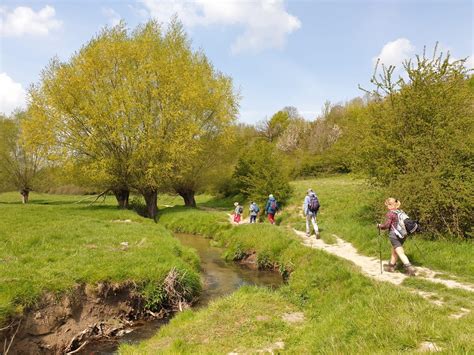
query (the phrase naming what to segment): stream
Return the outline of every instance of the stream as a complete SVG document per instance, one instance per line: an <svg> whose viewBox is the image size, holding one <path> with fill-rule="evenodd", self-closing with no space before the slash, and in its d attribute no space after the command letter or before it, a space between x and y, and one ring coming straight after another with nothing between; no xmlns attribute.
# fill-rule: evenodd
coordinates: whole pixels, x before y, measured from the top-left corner
<svg viewBox="0 0 474 355"><path fill-rule="evenodd" d="M269 271L253 270L244 265L241 265L234 262L227 262L222 259L223 248L214 247L210 245L210 240L198 235L184 234L175 234L175 237L185 246L190 247L196 250L201 260L201 275L203 286L203 290L198 302L193 307L193 309L200 308L207 306L209 302L223 296L230 294L242 286L247 285L255 285L276 288L283 284L282 278L277 272ZM119 345L125 343L132 344L137 343L153 336L162 325L166 324L168 319L146 322L133 328L133 331L118 339L111 341L102 341L93 343L83 349L77 354L116 354Z"/></svg>

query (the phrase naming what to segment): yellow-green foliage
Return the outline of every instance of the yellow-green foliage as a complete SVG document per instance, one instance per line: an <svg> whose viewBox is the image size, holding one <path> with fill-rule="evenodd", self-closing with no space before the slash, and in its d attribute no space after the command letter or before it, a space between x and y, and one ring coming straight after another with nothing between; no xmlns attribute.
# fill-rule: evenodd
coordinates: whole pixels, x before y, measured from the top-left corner
<svg viewBox="0 0 474 355"><path fill-rule="evenodd" d="M40 84L31 90L31 112L35 118L29 127L28 136L30 140L40 140L51 147L51 153L57 157L61 155L74 164L81 162L85 173L94 176L94 180L108 187L133 187L142 192L164 189L170 182L197 173L195 161L201 160L200 155L210 151L209 145L222 135L236 116L238 98L233 89L231 79L216 70L202 52L194 52L180 24L175 20L166 31L153 20L129 32L124 23L105 29L76 53L68 62L62 63L54 59L44 71ZM47 127L44 138L38 133Z"/></svg>
<svg viewBox="0 0 474 355"><path fill-rule="evenodd" d="M22 111L13 113L10 118L0 116L0 191L5 191L31 189L35 186L37 175L41 167L42 160L41 148L36 144L27 144L22 136L22 128L30 119L29 114Z"/></svg>

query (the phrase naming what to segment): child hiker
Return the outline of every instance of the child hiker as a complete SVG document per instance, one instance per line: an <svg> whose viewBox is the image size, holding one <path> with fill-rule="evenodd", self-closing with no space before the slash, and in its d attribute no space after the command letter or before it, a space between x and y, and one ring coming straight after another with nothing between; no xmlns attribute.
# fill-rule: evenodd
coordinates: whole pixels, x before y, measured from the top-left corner
<svg viewBox="0 0 474 355"><path fill-rule="evenodd" d="M235 206L234 215L233 219L234 223L240 223L241 219L241 216L243 212L243 207L238 203L240 202L235 202L234 205Z"/></svg>
<svg viewBox="0 0 474 355"><path fill-rule="evenodd" d="M399 257L402 262L406 272L410 276L415 276L416 271L405 254L403 247L406 238L400 238L396 232L396 228L398 223L398 219L397 212L400 207L401 203L394 198L389 198L385 200L385 206L387 207L388 211L386 215L386 221L382 224L377 224L377 227L380 229L389 231L389 239L392 246L391 257L389 263L384 266L385 271L390 272L395 272L396 264Z"/></svg>
<svg viewBox="0 0 474 355"><path fill-rule="evenodd" d="M249 208L250 216L250 223L256 223L256 219L258 214L260 210L257 204L253 201L252 201Z"/></svg>

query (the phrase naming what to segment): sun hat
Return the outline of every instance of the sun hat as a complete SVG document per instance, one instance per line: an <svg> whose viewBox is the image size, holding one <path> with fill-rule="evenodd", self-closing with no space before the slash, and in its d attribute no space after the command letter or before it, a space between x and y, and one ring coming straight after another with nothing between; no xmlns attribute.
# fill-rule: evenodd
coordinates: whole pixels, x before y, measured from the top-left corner
<svg viewBox="0 0 474 355"><path fill-rule="evenodd" d="M273 194L271 194L270 193L269 198L274 198Z"/></svg>
<svg viewBox="0 0 474 355"><path fill-rule="evenodd" d="M313 192L314 192L312 188L309 188L307 191L308 194L312 193Z"/></svg>
<svg viewBox="0 0 474 355"><path fill-rule="evenodd" d="M240 203L236 202L235 201L234 206L238 206L239 204Z"/></svg>
<svg viewBox="0 0 474 355"><path fill-rule="evenodd" d="M386 207L392 210L393 209L397 209L401 206L401 202L396 199L392 197L386 199L384 204L385 204Z"/></svg>

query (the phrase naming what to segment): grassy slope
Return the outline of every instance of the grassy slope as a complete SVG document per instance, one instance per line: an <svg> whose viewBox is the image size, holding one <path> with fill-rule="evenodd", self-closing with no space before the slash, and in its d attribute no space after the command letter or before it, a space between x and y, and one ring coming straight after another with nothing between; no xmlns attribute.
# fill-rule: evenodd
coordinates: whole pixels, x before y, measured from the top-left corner
<svg viewBox="0 0 474 355"><path fill-rule="evenodd" d="M474 330L474 317L472 313L456 321L448 317L456 308L454 303L444 307L438 307L407 291L389 284L375 282L361 275L354 265L323 252L302 247L289 229L266 224L231 227L226 224L226 215L222 212L209 212L176 207L163 212L159 221L170 229L208 235L227 248L227 256L239 255L241 250L256 250L260 259L275 261L293 270L288 285L277 291L272 291L255 288L244 288L226 298L215 301L210 307L199 311L188 311L176 317L154 337L138 346L123 346L120 352L126 354L159 353L201 353L254 352L270 347L278 341L285 342L285 350L291 353L324 352L329 353L352 353L414 351L423 341L432 341L451 353L474 351L474 340L469 336ZM306 319L302 323L288 324L281 319L284 312L303 311ZM466 295L467 299L463 305L472 307L474 299L471 295Z"/></svg>
<svg viewBox="0 0 474 355"><path fill-rule="evenodd" d="M138 283L154 282L159 283L173 266L188 271L189 281L194 284L199 282L197 271L199 266L197 255L192 251L181 246L164 227L155 225L152 221L138 216L133 212L117 210L114 200L110 198L103 204L98 204L91 207L86 204L73 204L82 197L76 196L58 196L31 194L31 204L23 205L18 203L18 193L0 194L0 325L8 315L33 302L44 291L65 291L78 282L93 283L101 281L115 281L132 280ZM121 249L120 242L128 242L130 247L125 251ZM112 220L130 219L133 223L117 223Z"/></svg>
<svg viewBox="0 0 474 355"><path fill-rule="evenodd" d="M373 256L379 256L376 223L383 221L383 214L378 218L373 216L369 202L378 197L382 205L384 197L378 196L362 180L355 180L345 176L327 178L297 181L292 183L294 193L289 207L281 216L283 223L289 224L297 229L304 230L304 218L299 214L307 188L311 187L317 192L322 205L318 219L318 223L322 230L322 238L328 242L332 241L332 233L352 243L362 253ZM415 265L420 265L454 274L467 281L474 282L474 242L434 241L425 240L418 235L406 241L405 248L409 257ZM386 236L383 240L383 256L388 259L390 252L390 245Z"/></svg>

